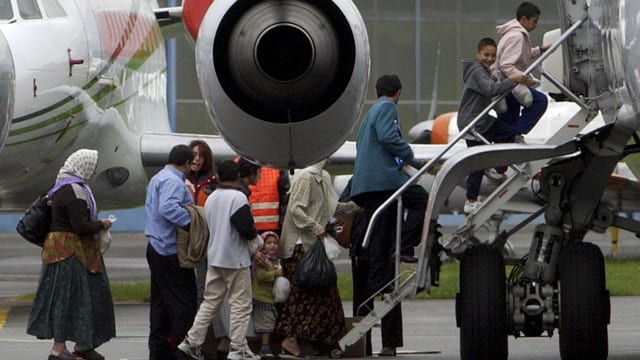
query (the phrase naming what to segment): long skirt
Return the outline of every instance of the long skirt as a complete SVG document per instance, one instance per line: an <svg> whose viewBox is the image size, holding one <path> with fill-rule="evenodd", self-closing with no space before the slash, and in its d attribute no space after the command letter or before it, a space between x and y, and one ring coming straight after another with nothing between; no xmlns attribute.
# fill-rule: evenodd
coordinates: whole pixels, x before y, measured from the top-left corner
<svg viewBox="0 0 640 360"><path fill-rule="evenodd" d="M303 288L292 285L296 267L305 252L301 244L294 248L293 256L285 260L283 264L284 275L291 281L291 292L284 306L275 331L285 337L294 337L320 343L329 346L335 346L340 338L346 333L346 328L343 308L337 286L326 289L316 290Z"/></svg>
<svg viewBox="0 0 640 360"><path fill-rule="evenodd" d="M73 341L81 350L94 349L115 336L115 320L113 302L109 283L104 264L101 273L90 273L76 257L72 256L62 261L51 264L43 264L38 287L32 306L27 328L27 333L42 339L52 339L56 342Z"/></svg>

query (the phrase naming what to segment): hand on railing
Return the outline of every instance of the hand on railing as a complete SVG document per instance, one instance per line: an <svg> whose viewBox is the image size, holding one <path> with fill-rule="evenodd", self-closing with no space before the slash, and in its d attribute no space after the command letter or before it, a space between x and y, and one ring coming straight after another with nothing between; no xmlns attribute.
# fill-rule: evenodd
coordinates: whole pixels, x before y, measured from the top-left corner
<svg viewBox="0 0 640 360"><path fill-rule="evenodd" d="M535 84L531 76L522 73L518 74L514 74L508 77L515 84L522 84L527 86L531 86Z"/></svg>

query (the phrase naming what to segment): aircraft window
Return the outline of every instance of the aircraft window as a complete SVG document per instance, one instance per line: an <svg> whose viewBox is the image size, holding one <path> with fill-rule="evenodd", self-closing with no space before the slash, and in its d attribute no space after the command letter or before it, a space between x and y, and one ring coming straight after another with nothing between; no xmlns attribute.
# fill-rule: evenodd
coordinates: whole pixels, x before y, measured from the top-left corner
<svg viewBox="0 0 640 360"><path fill-rule="evenodd" d="M10 1L2 1L4 2L0 2L0 20L8 20L13 19L14 16L12 7Z"/></svg>
<svg viewBox="0 0 640 360"><path fill-rule="evenodd" d="M42 15L39 7L36 0L18 0L18 5L20 16L24 19L41 19Z"/></svg>
<svg viewBox="0 0 640 360"><path fill-rule="evenodd" d="M59 3L58 0L42 0L43 7L47 16L47 17L51 18L62 17L66 17L67 15L64 10Z"/></svg>

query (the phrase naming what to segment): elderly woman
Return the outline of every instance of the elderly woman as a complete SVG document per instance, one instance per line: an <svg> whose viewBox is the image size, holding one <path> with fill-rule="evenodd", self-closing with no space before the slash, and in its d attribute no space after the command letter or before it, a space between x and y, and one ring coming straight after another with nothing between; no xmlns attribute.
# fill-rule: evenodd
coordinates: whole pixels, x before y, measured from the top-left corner
<svg viewBox="0 0 640 360"><path fill-rule="evenodd" d="M312 289L295 286L293 281L296 267L302 257L318 239L326 235L325 227L334 215L356 212L359 208L353 203L339 203L331 185L331 178L324 168L326 161L321 161L298 172L293 177L288 205L283 225L280 250L280 256L283 260L284 275L289 279L292 285L291 292L283 307L276 331L284 337L281 346L284 352L299 357L304 356L298 343L298 339L303 339L317 346L320 353L325 353L336 347L338 340L346 333L344 314L338 289L334 286L327 289Z"/></svg>
<svg viewBox="0 0 640 360"><path fill-rule="evenodd" d="M51 229L47 236L42 251L43 264L38 287L32 307L26 332L41 339L53 339L53 345L48 360L93 359L105 359L94 349L115 336L115 322L113 305L109 282L100 249L99 231L110 229L111 221L98 219L96 202L87 183L96 172L98 157L97 150L80 149L69 156L60 170L52 191L52 218ZM73 354L66 347L66 341L76 342Z"/></svg>

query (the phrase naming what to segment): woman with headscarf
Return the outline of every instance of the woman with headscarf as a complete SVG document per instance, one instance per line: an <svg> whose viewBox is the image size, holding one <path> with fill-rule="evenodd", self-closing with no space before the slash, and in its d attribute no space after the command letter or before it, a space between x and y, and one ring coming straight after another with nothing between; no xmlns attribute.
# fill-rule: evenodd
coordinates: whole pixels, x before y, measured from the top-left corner
<svg viewBox="0 0 640 360"><path fill-rule="evenodd" d="M283 307L276 331L284 337L281 346L284 352L300 357L304 357L298 342L301 338L312 343L322 355L337 347L337 342L346 332L344 313L337 286L318 290L295 286L293 279L296 267L303 256L318 239L326 235L325 228L333 216L355 212L360 209L353 203L338 203L336 195L333 190L330 175L324 170L326 159L299 171L293 176L287 209L283 224L280 251L280 256L283 260L284 275L291 281L291 292Z"/></svg>
<svg viewBox="0 0 640 360"><path fill-rule="evenodd" d="M100 248L99 231L110 229L111 221L98 219L96 203L88 183L96 172L98 157L97 150L80 149L70 155L57 175L56 182L52 190L52 216L51 229L46 238L41 255L43 263L38 288L33 302L26 332L40 339L53 339L54 342L48 360L92 359L105 359L94 349L115 336L115 322L113 304L110 287ZM66 348L66 341L75 342L73 354Z"/></svg>

